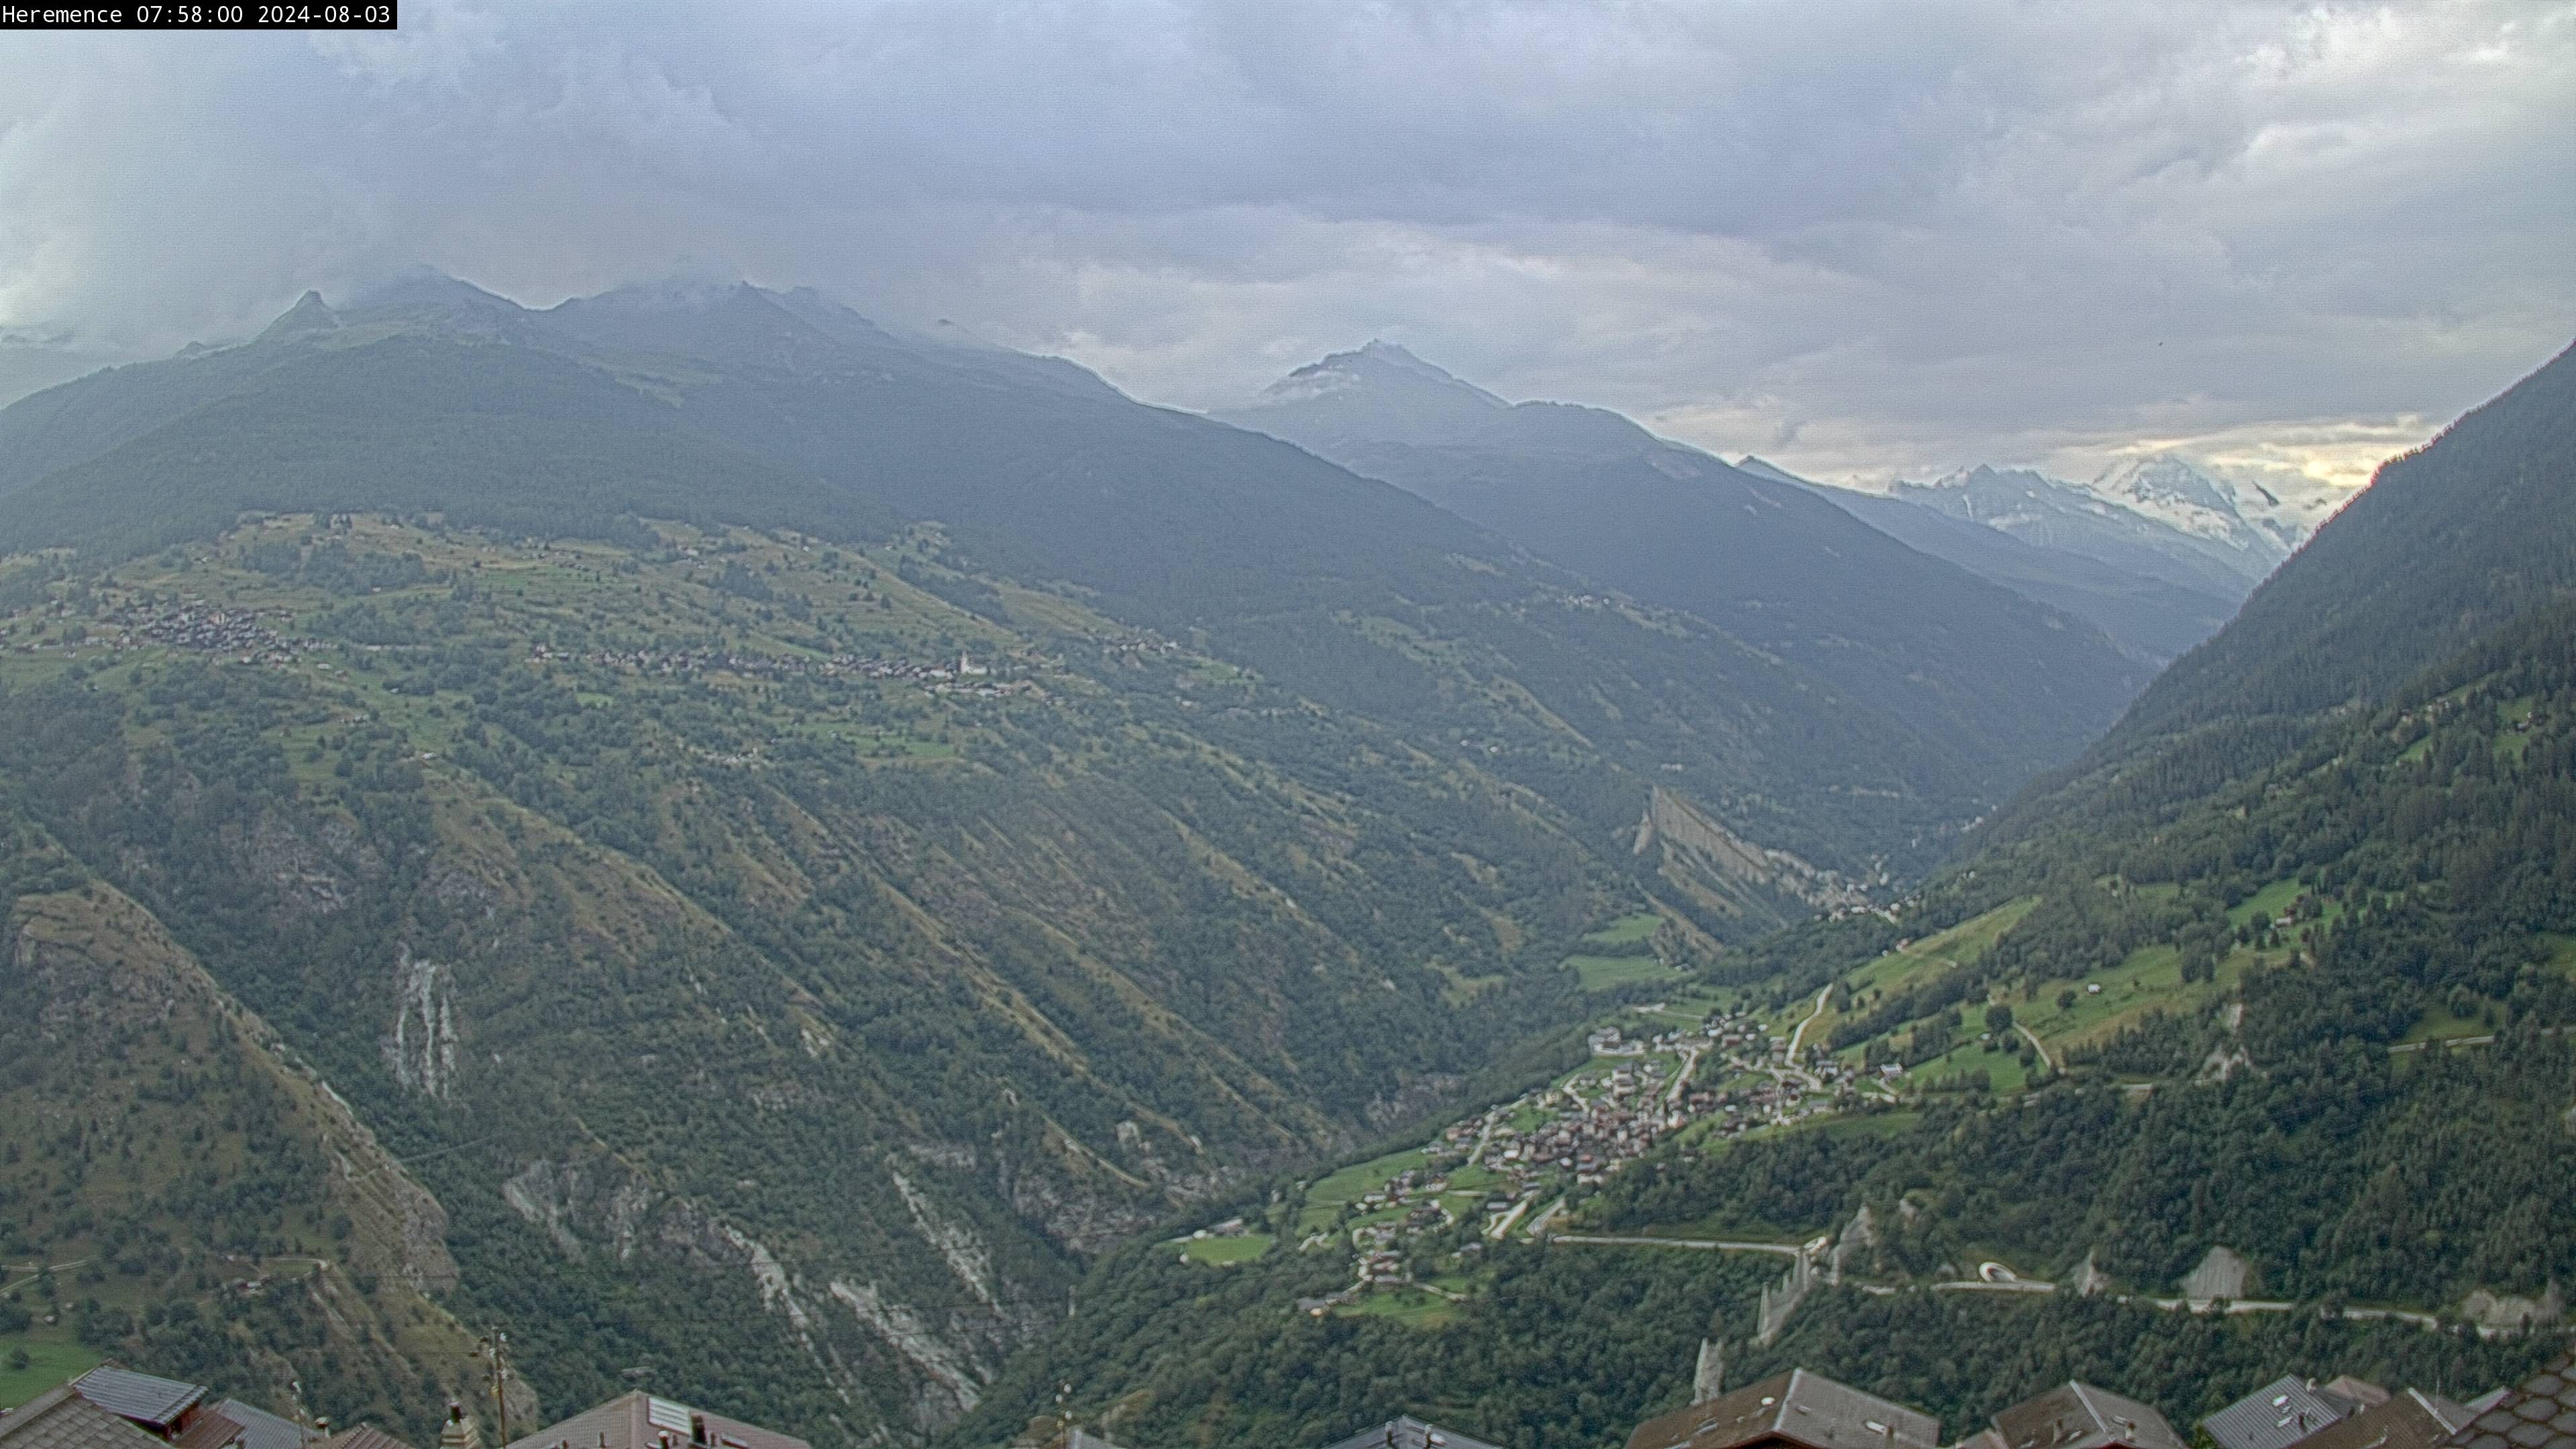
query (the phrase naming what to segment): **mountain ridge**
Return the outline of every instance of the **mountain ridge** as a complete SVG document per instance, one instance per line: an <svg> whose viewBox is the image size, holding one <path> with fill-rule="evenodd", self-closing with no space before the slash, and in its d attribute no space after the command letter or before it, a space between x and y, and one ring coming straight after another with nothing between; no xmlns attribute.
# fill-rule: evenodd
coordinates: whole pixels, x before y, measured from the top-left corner
<svg viewBox="0 0 2576 1449"><path fill-rule="evenodd" d="M1708 454L1660 438L1615 412L1561 403L1506 403L1417 358L1383 347L1338 354L1299 370L1254 406L1216 414L1223 420L1282 436L1365 475L1389 480L1562 564L1651 602L1688 611L1827 678L1842 692L1957 758L1980 761L1979 778L2001 790L2081 746L2143 682L2147 669L2084 621L1903 544L1799 486L1745 473Z"/></svg>

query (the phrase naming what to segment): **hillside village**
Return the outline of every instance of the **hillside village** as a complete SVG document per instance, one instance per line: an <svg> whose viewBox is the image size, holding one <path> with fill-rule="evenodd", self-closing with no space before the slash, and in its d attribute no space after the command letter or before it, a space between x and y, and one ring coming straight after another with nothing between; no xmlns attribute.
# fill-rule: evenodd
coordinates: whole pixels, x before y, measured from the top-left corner
<svg viewBox="0 0 2576 1449"><path fill-rule="evenodd" d="M1449 1125L1420 1147L1347 1169L1307 1188L1297 1249L1310 1252L1345 1246L1354 1254L1354 1282L1336 1294L1300 1299L1299 1310L1320 1315L1361 1305L1372 1290L1422 1290L1455 1300L1461 1291L1416 1271L1422 1248L1438 1249L1442 1267L1469 1268L1488 1242L1547 1235L1576 1190L1595 1187L1676 1137L1726 1139L1819 1119L1857 1104L1862 1074L1857 1066L1775 1033L1748 1008L1714 1009L1694 1026L1642 1030L1605 1023L1586 1034L1587 1064L1557 1079ZM1258 1255L1269 1242L1239 1216L1200 1230L1184 1243L1184 1255L1219 1265ZM1655 1019L1670 1015L1658 1002L1624 1014Z"/></svg>

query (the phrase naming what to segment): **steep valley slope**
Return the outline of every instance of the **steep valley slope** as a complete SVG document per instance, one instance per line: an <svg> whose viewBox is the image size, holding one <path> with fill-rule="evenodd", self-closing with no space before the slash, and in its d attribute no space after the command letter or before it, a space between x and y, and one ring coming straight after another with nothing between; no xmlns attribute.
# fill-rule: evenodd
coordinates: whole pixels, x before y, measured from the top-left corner
<svg viewBox="0 0 2576 1449"><path fill-rule="evenodd" d="M0 849L0 900L9 900L0 947L0 1236L1 1334L89 1358L106 1351L224 1386L256 1403L289 1404L298 1379L310 1381L312 1409L347 1423L369 1418L416 1433L433 1428L442 1398L473 1391L472 1334L440 1303L458 1284L442 1208L273 1029L229 994L137 903L94 878L39 830L18 821Z"/></svg>
<svg viewBox="0 0 2576 1449"><path fill-rule="evenodd" d="M1276 1235L1268 1250L1223 1267L1139 1243L1093 1270L1089 1331L1061 1330L1018 1362L951 1443L994 1446L1048 1412L1052 1385L1084 1385L1077 1412L1133 1441L1245 1445L1312 1440L1409 1410L1495 1442L1554 1449L1597 1444L1683 1399L1702 1340L1725 1345L1734 1382L1801 1365L1966 1422L2069 1377L2146 1398L2181 1423L2285 1373L2483 1386L2508 1382L2560 1350L2576 1263L2576 597L2566 572L2576 421L2563 356L2382 474L2222 632L2170 672L2084 765L2029 792L1963 860L1897 906L1815 920L1705 963L1696 980L1595 1019L1633 1029L1687 997L1799 1045L1745 1071L1707 1050L1692 1085L1756 1109L1749 1118L1704 1117L1604 1181L1543 1177L1527 1201L1565 1200L1544 1240L1510 1217L1427 1224L1377 1268L1405 1286L1351 1285L1376 1218L1323 1215L1336 1231L1299 1237L1302 1182L1212 1205ZM1803 1074L1812 1100L1766 1117L1775 1083ZM1810 1278L1782 1271L1798 1244L1823 1240Z"/></svg>
<svg viewBox="0 0 2576 1449"><path fill-rule="evenodd" d="M548 1399L604 1396L628 1367L655 1363L709 1398L757 1385L803 1426L922 1433L969 1405L1004 1353L1056 1307L1080 1257L1256 1166L1300 1159L1434 1099L1571 987L1524 949L1578 931L1621 885L1527 792L1256 690L1241 672L1051 603L1048 648L909 585L893 561L749 535L688 535L646 560L612 547L516 546L377 520L291 518L73 583L23 621L3 712L12 809L158 917L420 1170L448 1212L465 1304L509 1324ZM742 1326L729 1357L691 1348L691 1323L726 1304ZM1227 736L1264 745L1276 768L1226 749Z"/></svg>
<svg viewBox="0 0 2576 1449"><path fill-rule="evenodd" d="M97 374L0 411L0 633L0 810L61 867L11 898L11 940L37 940L63 892L109 893L192 961L283 1061L399 1161L440 1216L454 1280L369 1273L395 1319L506 1327L543 1403L588 1403L632 1383L761 1412L824 1443L916 1443L976 1407L1010 1353L1060 1316L1091 1255L1188 1205L1418 1118L1577 1015L1579 938L1643 909L1676 967L1913 867L1980 809L1987 787L1930 740L1692 616L1610 594L1418 500L1263 437L1136 405L1063 363L895 339L814 297L736 289L634 289L536 314L438 277L417 277L335 310L310 297L250 343ZM326 1133L280 1136L279 1168L308 1180L240 1221L146 1223L167 1251L107 1255L97 1301L47 1328L140 1357L233 1253L330 1260ZM446 1348L358 1353L348 1332L259 1359L199 1357L236 1392L291 1378L344 1407L409 1401ZM49 1212L28 1225L29 1260L80 1258L103 1222ZM124 1042L88 1072L159 1071L150 1043ZM47 991L43 952L10 958L10 990ZM179 1112L163 1136L241 1132Z"/></svg>
<svg viewBox="0 0 2576 1449"><path fill-rule="evenodd" d="M1426 752L1398 729L1325 709L1234 664L1056 594L959 573L929 526L863 549L790 533L629 522L626 541L514 541L438 522L347 514L270 516L92 573L40 558L12 578L20 608L0 624L0 806L53 865L16 889L10 940L41 944L65 891L109 892L138 933L169 941L310 1086L408 1163L454 1268L419 1283L373 1268L369 1294L428 1293L396 1316L507 1327L545 1404L605 1398L641 1369L668 1391L721 1403L756 1394L775 1420L834 1442L912 1441L973 1408L1010 1352L1060 1313L1087 1257L1229 1185L1332 1153L1455 1096L1512 1044L1559 1028L1580 985L1560 964L1582 932L1657 895L1687 952L1837 886L1789 856L1638 855L1635 816L1604 833L1467 751ZM100 1313L66 1319L96 1348L203 1372L242 1393L290 1376L344 1410L410 1403L440 1349L358 1355L319 1339L263 1357L171 1354L160 1326L231 1253L331 1259L328 1150L270 1144L276 1209L234 1226L211 1205L135 1227L41 1215L25 1228L30 1259L73 1260L101 1234L165 1247L109 1257ZM103 1036L77 1058L89 1073L152 1075L165 1047ZM46 946L11 957L11 990L59 992ZM720 1350L698 1341L709 1314L732 1325ZM1720 830L1674 794L1666 817Z"/></svg>

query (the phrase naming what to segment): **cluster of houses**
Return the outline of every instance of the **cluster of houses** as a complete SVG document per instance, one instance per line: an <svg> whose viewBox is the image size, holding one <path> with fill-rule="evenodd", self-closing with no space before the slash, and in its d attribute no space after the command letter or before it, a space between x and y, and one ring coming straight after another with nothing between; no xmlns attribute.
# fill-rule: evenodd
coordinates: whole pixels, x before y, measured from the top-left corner
<svg viewBox="0 0 2576 1449"><path fill-rule="evenodd" d="M325 647L320 641L291 638L262 623L259 611L225 611L192 604L155 610L119 609L108 612L99 621L103 629L114 629L113 635L92 635L82 643L127 651L149 644L233 657L242 661L284 666L300 655ZM16 646L20 653L33 653L41 646L24 640ZM291 611L277 611L280 620L291 618Z"/></svg>
<svg viewBox="0 0 2576 1449"><path fill-rule="evenodd" d="M327 1419L292 1418L231 1398L216 1398L207 1387L107 1364L54 1387L15 1409L0 1409L0 1449L413 1449L404 1440L372 1424L333 1427ZM526 1434L508 1437L496 1449L812 1449L802 1438L640 1391L631 1392ZM437 1449L485 1449L479 1425L459 1404L449 1402Z"/></svg>
<svg viewBox="0 0 2576 1449"><path fill-rule="evenodd" d="M1451 1125L1424 1148L1425 1167L1402 1170L1352 1204L1364 1221L1350 1230L1351 1245L1361 1254L1355 1289L1300 1305L1318 1312L1371 1287L1404 1285L1400 1246L1425 1231L1450 1227L1463 1215L1444 1204L1458 1190L1457 1177L1475 1169L1492 1179L1481 1202L1485 1236L1500 1239L1519 1225L1537 1233L1552 1213L1527 1218L1540 1201L1569 1187L1597 1185L1684 1127L1715 1117L1715 1131L1729 1135L1825 1109L1837 1079L1850 1073L1829 1059L1806 1069L1789 1065L1786 1045L1749 1014L1718 1012L1697 1027L1634 1035L1615 1025L1598 1028L1587 1039L1597 1066L1557 1086L1544 1087ZM1733 1077L1753 1076L1756 1082L1722 1088L1689 1086L1703 1057L1717 1052Z"/></svg>
<svg viewBox="0 0 2576 1449"><path fill-rule="evenodd" d="M1182 648L1177 642L1148 633L1131 635L1122 635L1088 640L1105 654L1123 656L1168 655L1179 653Z"/></svg>
<svg viewBox="0 0 2576 1449"><path fill-rule="evenodd" d="M1626 1449L2143 1449L2192 1449L2189 1441L2151 1404L2082 1382L2067 1382L2008 1407L1949 1442L1937 1417L1803 1369L1792 1369L1730 1392L1721 1389L1722 1362L1704 1344L1689 1405L1644 1420L1626 1437ZM2411 1388L2395 1392L2349 1376L2322 1383L2289 1375L2201 1420L2200 1439L2222 1449L2576 1449L2576 1354L2563 1354L2532 1378L2461 1403ZM1325 1449L1502 1449L1494 1442L1408 1415L1365 1428ZM1100 1433L1041 1421L1014 1449L1120 1449Z"/></svg>
<svg viewBox="0 0 2576 1449"><path fill-rule="evenodd" d="M961 653L953 663L920 661L904 657L837 655L811 659L792 656L704 651L596 650L580 654L558 653L540 641L531 645L529 663L537 665L572 660L633 674L678 677L717 672L768 679L796 678L894 680L930 685L990 679L993 669Z"/></svg>
<svg viewBox="0 0 2576 1449"><path fill-rule="evenodd" d="M1525 1183L1531 1175L1552 1169L1581 1185L1596 1184L1624 1164L1640 1156L1665 1135L1691 1122L1691 1102L1661 1061L1642 1059L1537 1095L1532 1104L1549 1114L1545 1120L1523 1132L1508 1120L1481 1126L1477 1141L1467 1147L1469 1162L1503 1174L1507 1182ZM1714 1101L1713 1093L1698 1093L1702 1107ZM1445 1132L1443 1146L1457 1145Z"/></svg>

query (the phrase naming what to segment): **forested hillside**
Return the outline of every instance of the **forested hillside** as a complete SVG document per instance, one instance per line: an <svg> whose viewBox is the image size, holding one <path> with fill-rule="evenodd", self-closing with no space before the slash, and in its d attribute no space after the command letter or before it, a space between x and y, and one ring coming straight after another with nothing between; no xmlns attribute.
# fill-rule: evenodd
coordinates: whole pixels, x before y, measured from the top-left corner
<svg viewBox="0 0 2576 1449"><path fill-rule="evenodd" d="M2507 392L2461 418L2426 447L2385 464L2372 484L2248 599L2235 621L2159 677L2109 735L2046 788L2031 791L2004 816L2002 835L2052 817L2194 798L2219 782L2262 768L2298 747L2329 711L2377 705L2396 688L2492 629L2576 587L2576 358L2564 352Z"/></svg>
<svg viewBox="0 0 2576 1449"><path fill-rule="evenodd" d="M243 1009L141 906L101 883L13 810L0 873L0 1091L0 1337L71 1363L112 1355L225 1384L256 1402L286 1404L302 1379L317 1412L429 1431L443 1396L472 1390L471 1335L442 1303L458 1280L439 1206L259 1018Z"/></svg>
<svg viewBox="0 0 2576 1449"><path fill-rule="evenodd" d="M1795 1235L1884 1223L1856 1269L1895 1301L1818 1300L1817 1324L2065 1314L2094 1347L2014 1372L2116 1361L2108 1314L2129 1314L2165 1374L2223 1384L2272 1354L2501 1369L2516 1349L2432 1348L2391 1323L2203 1325L2144 1305L1916 1305L1916 1287L1986 1256L2152 1298L2218 1245L2297 1307L2510 1316L2576 1276L2569 1135L2576 618L2535 556L2483 623L2356 707L2160 739L2152 767L2095 764L2029 800L1977 855L1892 912L1858 909L1859 890L1934 859L1993 784L1947 743L1694 616L1616 595L1405 494L1268 439L1133 404L1059 363L896 340L815 299L734 289L613 294L542 314L427 278L337 311L310 299L253 344L100 375L1 412L0 806L11 847L1 988L26 1002L6 1089L29 1150L0 1168L15 1239L57 1321L0 1328L57 1352L140 1354L257 1399L298 1380L315 1399L393 1418L456 1375L465 1327L506 1326L544 1403L595 1402L631 1384L761 1412L818 1442L997 1443L1071 1378L1158 1432L1245 1445L1402 1409L1443 1353L1489 1363L1440 1397L1504 1444L1584 1444L1675 1390L1664 1349L1736 1317L1761 1278L1715 1256L1677 1276L1609 1249L1566 1269L1549 1248L1456 1222L1416 1245L1454 1303L1358 1325L1288 1311L1352 1265L1299 1251L1313 1166L1565 1072L1589 1023L1688 1006L1763 1027L1831 1110L1690 1133L1564 1199L1552 1226ZM2409 465L2545 503L2558 418L2492 437L2469 421ZM1234 1271L1130 1240L1177 1215L1226 1212L1271 1229ZM189 1174L257 1152L256 1195L188 1190ZM1273 1395L1283 1341L1322 1365ZM1579 1352L1529 1325L1604 1323ZM1938 1372L1894 1353L1883 1383Z"/></svg>
<svg viewBox="0 0 2576 1449"><path fill-rule="evenodd" d="M880 544L919 522L940 525L933 564L1078 600L1121 624L1190 640L1324 706L1372 717L1446 758L1467 752L1603 832L1635 820L1648 778L1687 790L1746 836L1851 875L1928 864L1950 831L1996 798L1991 770L1819 677L1682 614L1641 612L1394 487L1362 479L1276 440L1126 401L1075 368L986 351L896 341L845 310L745 287L615 293L537 314L450 282L396 291L335 312L311 298L253 344L102 373L0 412L0 548L71 546L102 562L218 531L243 511L427 513L505 534L634 540L636 518L794 528L831 542Z"/></svg>
<svg viewBox="0 0 2576 1449"><path fill-rule="evenodd" d="M2374 1316L2385 1311L2506 1326L2563 1314L2558 1288L2576 1277L2576 682L2576 604L2504 629L2311 752L2190 808L2157 839L2085 835L2080 821L1933 889L1900 933L2020 900L1993 946L1907 991L1869 987L1891 938L1875 916L1818 926L1721 969L1753 998L1802 999L1840 978L1845 1022L1814 1055L1855 1061L1936 1031L1969 1043L1946 1061L1986 1067L1864 1088L1816 1124L1725 1139L1692 1135L1585 1194L1558 1227L1573 1232L1785 1243L1838 1236L1847 1287L1817 1289L1774 1344L1751 1344L1756 1290L1780 1280L1780 1257L1459 1236L1425 1266L1467 1296L1457 1309L1305 1318L1289 1308L1344 1275L1339 1254L1277 1250L1222 1282L1149 1246L1103 1264L1084 1293L1101 1318L1055 1336L956 1443L993 1443L1061 1380L1093 1386L1091 1412L1134 1423L1135 1442L1260 1443L1413 1408L1505 1445L1593 1445L1684 1390L1699 1337L1735 1339L1738 1381L1797 1363L1966 1419L2069 1376L2122 1385L2177 1412L2204 1412L2286 1371L2493 1383L2554 1351L2555 1333L2485 1345ZM2186 1281L2216 1249L2244 1261L2237 1295L2278 1309L2215 1321L2181 1312ZM1941 1291L1991 1259L2055 1291L2026 1295ZM2024 1077L2005 1012L2045 1043L2050 1060Z"/></svg>
<svg viewBox="0 0 2576 1449"><path fill-rule="evenodd" d="M973 1402L983 1377L1056 1300L1080 1256L1257 1166L1300 1159L1435 1100L1575 989L1555 964L1574 935L1632 890L1533 795L1307 706L1207 657L1033 596L1027 635L942 600L928 544L868 555L752 535L680 533L662 550L528 545L351 518L283 520L60 583L13 621L1 750L13 810L144 906L408 1158L448 1211L457 1310L517 1324L540 1392L600 1398L639 1360L705 1388L754 1383L808 1427L857 1396L873 1416L918 1432ZM688 1348L689 1303L738 1309L729 1357ZM74 1229L35 1225L29 1255L66 1254Z"/></svg>

